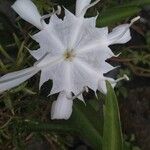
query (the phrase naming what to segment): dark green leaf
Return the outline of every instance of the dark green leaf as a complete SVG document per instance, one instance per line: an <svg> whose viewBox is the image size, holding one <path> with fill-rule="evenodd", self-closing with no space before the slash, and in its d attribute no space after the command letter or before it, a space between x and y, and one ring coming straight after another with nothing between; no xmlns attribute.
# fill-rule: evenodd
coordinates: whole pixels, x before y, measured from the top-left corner
<svg viewBox="0 0 150 150"><path fill-rule="evenodd" d="M103 145L103 150L123 150L123 141L121 127L119 111L117 99L114 91L109 82L107 82L107 88L108 92L106 96L105 104L104 109L104 121L103 138L103 142L102 147Z"/></svg>
<svg viewBox="0 0 150 150"><path fill-rule="evenodd" d="M128 17L130 17L134 16L134 15L139 13L141 9L137 7L116 7L101 13L98 18L97 21L97 26L106 26L114 24L119 22L122 21Z"/></svg>
<svg viewBox="0 0 150 150"><path fill-rule="evenodd" d="M150 0L135 0L131 1L129 3L125 3L124 6L138 6L139 7L144 6L150 4Z"/></svg>
<svg viewBox="0 0 150 150"><path fill-rule="evenodd" d="M99 133L102 133L102 121L100 117L100 113L96 112L93 108L89 103L86 103L86 107L82 102L76 102L76 104L74 106L74 111L72 116L70 120L71 124L74 128L77 128L81 137L85 138L90 145L96 150L100 150L101 149L101 145L102 141L101 134Z"/></svg>

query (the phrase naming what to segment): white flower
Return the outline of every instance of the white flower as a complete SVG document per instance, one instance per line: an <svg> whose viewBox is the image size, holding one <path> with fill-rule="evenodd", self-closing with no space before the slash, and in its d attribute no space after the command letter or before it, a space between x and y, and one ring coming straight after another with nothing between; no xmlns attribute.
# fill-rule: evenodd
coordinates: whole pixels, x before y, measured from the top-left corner
<svg viewBox="0 0 150 150"><path fill-rule="evenodd" d="M108 72L115 68L105 61L105 60L115 55L113 53L108 46L112 44L119 43L124 43L130 40L130 33L129 28L131 24L127 24L116 27L111 33L108 33L107 27L103 28L95 28L96 21L96 17L92 18L84 18L84 15L87 9L97 3L99 0L91 4L89 0L77 0L76 15L73 14L67 10L65 10L65 15L64 20L59 19L55 14L52 15L49 24L45 24L44 20L45 16L40 18L36 16L37 20L32 16L29 15L22 3L19 4L20 1L25 2L25 0L18 0L16 3L18 2L17 8L22 8L21 11L17 11L21 17L37 27L42 30L33 36L32 38L40 44L40 49L33 51L29 50L31 54L37 61L34 66L24 70L8 74L0 78L0 92L5 91L20 84L41 70L41 74L39 88L47 81L51 79L53 82L53 86L50 95L57 93L60 93L57 100L53 103L52 108L52 119L68 119L72 112L73 99L78 98L83 101L82 93L84 89L88 87L95 92L99 90L104 93L107 93L105 80L111 81L112 86L114 86L118 80L115 81L114 79L106 77L103 74ZM28 0L28 2L23 4L29 5L30 13L38 16L36 9L32 2ZM72 93L76 96L71 97ZM27 3L30 2L31 4Z"/></svg>

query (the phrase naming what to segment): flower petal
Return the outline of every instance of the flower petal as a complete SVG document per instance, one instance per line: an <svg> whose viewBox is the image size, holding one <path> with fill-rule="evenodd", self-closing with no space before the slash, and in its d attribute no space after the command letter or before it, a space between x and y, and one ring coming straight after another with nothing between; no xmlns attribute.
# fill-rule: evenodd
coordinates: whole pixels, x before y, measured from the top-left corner
<svg viewBox="0 0 150 150"><path fill-rule="evenodd" d="M84 34L82 34L82 37L80 41L76 47L76 48L80 53L83 49L83 51L87 51L91 49L95 49L99 47L101 50L101 47L106 46L108 46L108 38L107 40L108 33L108 29L107 27L101 28L94 28L91 26L89 26L89 27L81 31L84 31Z"/></svg>
<svg viewBox="0 0 150 150"><path fill-rule="evenodd" d="M40 64L37 64L37 67L41 68L41 74L39 87L40 89L42 85L47 81L51 79L55 79L55 77L57 81L58 80L60 75L62 72L59 72L58 76L57 73L56 74L54 73L59 71L59 70L62 71L64 69L63 65L59 66L59 64L62 64L62 58L59 56L54 57L50 57L50 55L49 55L44 58L43 59L43 60L38 63Z"/></svg>
<svg viewBox="0 0 150 150"><path fill-rule="evenodd" d="M90 66L90 65L78 58L77 60L77 57L73 64L73 68L72 79L74 84L73 88L74 88L72 92L76 94L76 90L79 94L80 90L81 92L85 86L87 86L93 90L94 91L98 90L97 89L98 84L98 80L100 75L99 72L100 74L99 70L96 69Z"/></svg>
<svg viewBox="0 0 150 150"><path fill-rule="evenodd" d="M34 67L29 67L31 68L24 69L20 71L12 72L14 73L9 73L5 75L0 78L0 93L10 89L17 86L33 76L34 75L39 71L38 69Z"/></svg>
<svg viewBox="0 0 150 150"><path fill-rule="evenodd" d="M55 26L51 26L49 25L48 27L43 30L32 36L33 39L40 44L40 48L43 49L47 49L48 52L51 52L52 56L54 54L55 56L55 54L63 52L65 49L64 45L60 39L58 35L58 32L60 32L55 30L58 29L53 27Z"/></svg>
<svg viewBox="0 0 150 150"><path fill-rule="evenodd" d="M43 28L40 21L41 17L41 16L38 11L37 8L31 0L17 0L12 6L13 9L18 13L20 17L24 19L26 21L30 23L39 29L42 30Z"/></svg>
<svg viewBox="0 0 150 150"><path fill-rule="evenodd" d="M53 81L53 85L50 95L57 93L63 90L65 90L75 92L71 89L75 89L72 87L74 86L73 82L72 77L73 64L70 62L64 61L48 69L51 70L51 73L48 74L52 76L51 77Z"/></svg>
<svg viewBox="0 0 150 150"><path fill-rule="evenodd" d="M59 95L57 100L53 102L51 110L51 119L65 119L65 120L69 119L72 113L73 100L67 98L68 95L69 94L65 92L61 92ZM72 94L70 93L69 93L70 96Z"/></svg>
<svg viewBox="0 0 150 150"><path fill-rule="evenodd" d="M104 94L106 94L107 93L106 82L105 80L99 80L98 85L98 90Z"/></svg>
<svg viewBox="0 0 150 150"><path fill-rule="evenodd" d="M98 90L104 94L108 94L107 93L106 81L109 81L112 87L114 88L116 84L114 81L116 81L114 79L109 77L104 77L106 78L99 78L98 85Z"/></svg>
<svg viewBox="0 0 150 150"><path fill-rule="evenodd" d="M37 60L39 60L48 52L46 51L45 50L45 49L31 50L28 49L28 50L33 57Z"/></svg>
<svg viewBox="0 0 150 150"><path fill-rule="evenodd" d="M111 58L113 55L114 57L114 55L110 48L106 46L100 46L93 48L91 46L91 49L89 49L90 47L88 48L87 46L87 50L85 47L85 49L81 49L79 52L79 49L76 55L76 57L80 58L81 59L92 66L94 68L96 68L100 70L104 73L106 73L105 71L107 70L105 69L107 65L110 68L105 61L106 60L109 58Z"/></svg>
<svg viewBox="0 0 150 150"><path fill-rule="evenodd" d="M85 35L87 38L86 32L89 35L86 30L90 27L95 27L96 21L96 17L92 17L87 19L85 19L82 17L77 17L75 16L70 12L66 9L65 8L65 13L64 24L66 24L65 26L67 27L66 34L65 34L68 38L68 43L67 41L68 49L74 49L79 45L82 40L82 39Z"/></svg>
<svg viewBox="0 0 150 150"><path fill-rule="evenodd" d="M76 16L80 16L84 8L90 4L91 0L77 0L76 3Z"/></svg>
<svg viewBox="0 0 150 150"><path fill-rule="evenodd" d="M50 19L50 23L48 24L54 25L58 25L62 23L63 22L62 19L59 19L56 14L53 14Z"/></svg>
<svg viewBox="0 0 150 150"><path fill-rule="evenodd" d="M124 25L120 25L113 29L111 33L108 34L109 45L116 44L123 44L128 42L131 38L129 24L122 24Z"/></svg>

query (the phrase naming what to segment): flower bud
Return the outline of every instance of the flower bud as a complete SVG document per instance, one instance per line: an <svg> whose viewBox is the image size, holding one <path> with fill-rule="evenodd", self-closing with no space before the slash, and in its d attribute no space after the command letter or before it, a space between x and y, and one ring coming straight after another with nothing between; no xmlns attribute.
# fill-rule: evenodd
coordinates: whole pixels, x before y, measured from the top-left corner
<svg viewBox="0 0 150 150"><path fill-rule="evenodd" d="M12 7L18 14L21 18L30 23L36 27L41 30L43 28L40 21L41 17L41 16L38 11L37 8L31 0L17 0L12 6Z"/></svg>
<svg viewBox="0 0 150 150"><path fill-rule="evenodd" d="M51 119L65 119L65 120L69 119L72 113L73 100L72 100L68 98L67 97L67 93L63 91L64 92L60 92L60 93L57 100L53 102L51 110ZM70 94L71 96L71 93Z"/></svg>

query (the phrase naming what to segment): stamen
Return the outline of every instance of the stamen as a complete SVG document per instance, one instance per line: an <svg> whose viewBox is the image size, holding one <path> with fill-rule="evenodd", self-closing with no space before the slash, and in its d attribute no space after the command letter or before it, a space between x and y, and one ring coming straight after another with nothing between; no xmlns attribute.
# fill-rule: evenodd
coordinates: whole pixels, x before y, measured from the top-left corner
<svg viewBox="0 0 150 150"><path fill-rule="evenodd" d="M139 20L140 18L140 16L136 16L138 17L133 18L130 23L130 26L135 22Z"/></svg>
<svg viewBox="0 0 150 150"><path fill-rule="evenodd" d="M96 1L90 4L83 8L82 12L81 12L80 16L83 16L88 9L94 6L99 2L102 0L96 0Z"/></svg>
<svg viewBox="0 0 150 150"><path fill-rule="evenodd" d="M88 94L89 90L88 87L85 87L85 90Z"/></svg>
<svg viewBox="0 0 150 150"><path fill-rule="evenodd" d="M113 56L115 57L119 57L121 54L121 52L116 55Z"/></svg>
<svg viewBox="0 0 150 150"><path fill-rule="evenodd" d="M57 9L55 13L58 15L62 14L61 13L61 8L58 4Z"/></svg>
<svg viewBox="0 0 150 150"><path fill-rule="evenodd" d="M129 81L129 77L125 74L124 73L123 77L119 78L113 82L110 83L113 83L111 84L116 83L120 81L125 80Z"/></svg>
<svg viewBox="0 0 150 150"><path fill-rule="evenodd" d="M58 4L56 12L53 8L53 10L52 13L42 16L40 20L41 23L43 28L45 27L45 21L44 20L50 17L55 14L60 15L61 13L61 8Z"/></svg>

